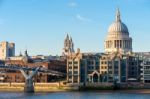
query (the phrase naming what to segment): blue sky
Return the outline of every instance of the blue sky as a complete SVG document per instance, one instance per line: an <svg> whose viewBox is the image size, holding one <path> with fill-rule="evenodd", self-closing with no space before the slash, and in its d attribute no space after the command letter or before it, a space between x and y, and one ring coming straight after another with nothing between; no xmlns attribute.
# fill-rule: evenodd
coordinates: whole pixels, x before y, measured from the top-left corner
<svg viewBox="0 0 150 99"><path fill-rule="evenodd" d="M80 48L82 52L104 52L104 40L106 36L109 25L113 22L115 18L115 13L118 6L121 12L121 17L122 21L126 24L129 30L130 35L133 39L133 51L150 51L150 47L148 44L150 41L150 0L0 0L0 41L5 41L14 42L16 45L16 54L19 54L20 51L24 51L27 48L30 55L42 54L47 55L54 55L58 54L59 55L62 53L63 43L67 33L72 36L75 45L75 49Z"/></svg>

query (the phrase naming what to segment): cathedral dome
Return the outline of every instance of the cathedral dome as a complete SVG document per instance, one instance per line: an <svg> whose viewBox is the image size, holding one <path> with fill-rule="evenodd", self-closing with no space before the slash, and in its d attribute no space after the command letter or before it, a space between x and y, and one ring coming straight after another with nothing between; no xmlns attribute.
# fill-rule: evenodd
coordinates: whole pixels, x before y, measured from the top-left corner
<svg viewBox="0 0 150 99"><path fill-rule="evenodd" d="M120 12L118 8L116 15L116 19L115 22L111 24L108 30L109 33L115 32L128 33L128 29L126 25L122 22L121 21L120 16Z"/></svg>
<svg viewBox="0 0 150 99"><path fill-rule="evenodd" d="M126 25L120 21L116 22L115 22L111 24L108 30L109 34L111 32L119 32L128 33L128 29Z"/></svg>
<svg viewBox="0 0 150 99"><path fill-rule="evenodd" d="M120 12L118 8L117 10L116 17L114 22L110 25L108 30L108 34L105 40L104 47L105 45L105 51L106 53L110 53L119 52L125 54L129 52L132 52L132 38L129 36L129 32L127 26L122 22L120 16Z"/></svg>

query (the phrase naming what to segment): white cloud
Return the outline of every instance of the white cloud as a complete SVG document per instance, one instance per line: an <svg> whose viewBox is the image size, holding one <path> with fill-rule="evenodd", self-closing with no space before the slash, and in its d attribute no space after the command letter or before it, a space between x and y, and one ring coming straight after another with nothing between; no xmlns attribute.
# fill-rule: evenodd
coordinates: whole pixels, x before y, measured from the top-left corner
<svg viewBox="0 0 150 99"><path fill-rule="evenodd" d="M78 20L89 22L92 22L92 20L88 18L84 17L79 14L77 14L76 17Z"/></svg>
<svg viewBox="0 0 150 99"><path fill-rule="evenodd" d="M77 5L77 3L75 2L72 2L68 3L68 6L71 7L76 7Z"/></svg>

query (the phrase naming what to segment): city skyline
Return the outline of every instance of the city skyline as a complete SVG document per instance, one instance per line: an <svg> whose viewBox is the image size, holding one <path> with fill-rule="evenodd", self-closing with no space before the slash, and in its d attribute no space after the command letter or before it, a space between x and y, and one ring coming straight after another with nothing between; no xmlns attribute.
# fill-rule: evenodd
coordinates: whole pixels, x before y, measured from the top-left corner
<svg viewBox="0 0 150 99"><path fill-rule="evenodd" d="M118 6L121 12L121 17L122 21L126 24L129 30L130 34L133 39L133 51L143 52L144 51L149 51L150 47L144 44L149 41L149 36L148 32L149 20L150 14L148 13L150 8L149 3L150 5L150 0L121 0L123 1L115 0L117 1L109 0L101 1L95 0L95 2L88 0L86 2L78 0L48 1L50 0L26 0L22 1L16 0L1 0L0 9L0 41L5 41L14 42L16 45L16 52L17 56L22 50L23 52L27 48L30 55L42 54L47 55L61 55L63 47L63 43L67 33L72 36L75 47L75 49L80 48L82 52L104 52L104 41L106 37L108 29L110 24L115 21L115 13Z"/></svg>

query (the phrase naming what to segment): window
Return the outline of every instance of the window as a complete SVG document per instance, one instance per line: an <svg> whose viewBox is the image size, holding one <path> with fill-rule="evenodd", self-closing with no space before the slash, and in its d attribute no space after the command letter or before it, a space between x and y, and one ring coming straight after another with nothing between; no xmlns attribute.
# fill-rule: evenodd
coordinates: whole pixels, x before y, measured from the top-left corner
<svg viewBox="0 0 150 99"><path fill-rule="evenodd" d="M78 71L74 71L74 74L78 74Z"/></svg>
<svg viewBox="0 0 150 99"><path fill-rule="evenodd" d="M8 52L9 57L13 56L13 49L10 49L9 47Z"/></svg>
<svg viewBox="0 0 150 99"><path fill-rule="evenodd" d="M78 64L78 62L76 61L74 61L74 64Z"/></svg>
<svg viewBox="0 0 150 99"><path fill-rule="evenodd" d="M74 69L78 69L78 66L74 66Z"/></svg>
<svg viewBox="0 0 150 99"><path fill-rule="evenodd" d="M72 76L67 77L72 80Z"/></svg>
<svg viewBox="0 0 150 99"><path fill-rule="evenodd" d="M134 62L132 62L132 65L134 65Z"/></svg>
<svg viewBox="0 0 150 99"><path fill-rule="evenodd" d="M112 69L112 66L108 66L108 69Z"/></svg>
<svg viewBox="0 0 150 99"><path fill-rule="evenodd" d="M72 71L69 71L68 74L72 74Z"/></svg>
<svg viewBox="0 0 150 99"><path fill-rule="evenodd" d="M69 66L69 69L72 69L72 66Z"/></svg>
<svg viewBox="0 0 150 99"><path fill-rule="evenodd" d="M112 71L107 72L110 74L112 74Z"/></svg>
<svg viewBox="0 0 150 99"><path fill-rule="evenodd" d="M96 65L99 65L99 62L96 62Z"/></svg>
<svg viewBox="0 0 150 99"><path fill-rule="evenodd" d="M112 63L111 61L108 62L110 66Z"/></svg>
<svg viewBox="0 0 150 99"><path fill-rule="evenodd" d="M113 77L109 77L109 80L112 81L113 81Z"/></svg>
<svg viewBox="0 0 150 99"><path fill-rule="evenodd" d="M68 64L72 64L72 62L68 62Z"/></svg>
<svg viewBox="0 0 150 99"><path fill-rule="evenodd" d="M99 66L96 66L96 69L99 69Z"/></svg>
<svg viewBox="0 0 150 99"><path fill-rule="evenodd" d="M118 74L118 71L114 71L115 74Z"/></svg>
<svg viewBox="0 0 150 99"><path fill-rule="evenodd" d="M132 70L134 70L134 67L132 67Z"/></svg>
<svg viewBox="0 0 150 99"><path fill-rule="evenodd" d="M78 77L76 76L74 76L74 83L77 83L78 81Z"/></svg>
<svg viewBox="0 0 150 99"><path fill-rule="evenodd" d="M132 72L132 75L134 75L134 72Z"/></svg>

